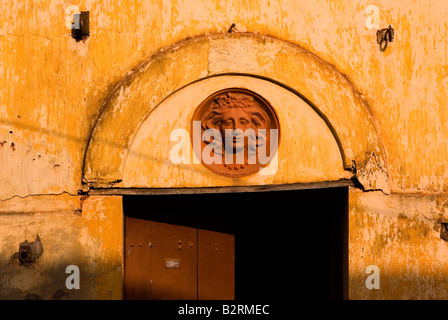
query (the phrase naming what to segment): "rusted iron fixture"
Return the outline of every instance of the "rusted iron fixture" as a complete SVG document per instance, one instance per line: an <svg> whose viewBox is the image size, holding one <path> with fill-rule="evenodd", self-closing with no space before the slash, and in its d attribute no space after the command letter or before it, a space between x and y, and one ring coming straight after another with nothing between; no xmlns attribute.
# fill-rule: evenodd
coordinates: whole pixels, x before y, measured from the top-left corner
<svg viewBox="0 0 448 320"><path fill-rule="evenodd" d="M381 52L384 52L385 51L387 47L389 42L393 42L394 36L394 29L389 24L389 28L377 30L377 43L379 44L379 48Z"/></svg>
<svg viewBox="0 0 448 320"><path fill-rule="evenodd" d="M440 228L440 238L445 241L448 242L448 223L441 223Z"/></svg>
<svg viewBox="0 0 448 320"><path fill-rule="evenodd" d="M236 25L237 24L233 23L232 24L228 30L228 33L232 33L237 31L236 29Z"/></svg>
<svg viewBox="0 0 448 320"><path fill-rule="evenodd" d="M40 238L38 234L35 241L33 242L29 242L26 240L19 245L19 252L14 253L14 258L18 258L21 264L27 265L30 264L34 262L42 255L43 251L43 246Z"/></svg>
<svg viewBox="0 0 448 320"><path fill-rule="evenodd" d="M72 37L76 39L76 41L80 41L86 39L89 35L90 37L89 22L89 11L82 11L78 14L74 14L74 20L72 24L72 34L71 32Z"/></svg>

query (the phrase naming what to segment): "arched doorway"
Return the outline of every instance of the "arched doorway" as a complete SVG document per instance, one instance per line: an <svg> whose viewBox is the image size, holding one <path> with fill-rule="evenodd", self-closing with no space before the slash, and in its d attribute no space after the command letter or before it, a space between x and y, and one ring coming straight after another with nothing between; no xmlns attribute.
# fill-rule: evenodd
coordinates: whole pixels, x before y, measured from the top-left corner
<svg viewBox="0 0 448 320"><path fill-rule="evenodd" d="M159 201L153 195L163 193L168 207L174 200L165 194L208 194L206 201L218 202L217 193L233 194L235 198L250 193L262 204L266 195L273 193L279 198L288 195L304 203L311 199L321 199L313 201L315 210L322 219L317 224L328 227L323 233L333 235L333 242L324 237L308 236L296 240L301 244L311 238L323 248L325 243L338 243L335 249L315 250L327 253L338 252L332 261L339 261L335 270L346 270L341 261L347 238L344 232L347 202L344 193L354 179L364 189L387 188L386 158L367 105L346 78L317 57L298 47L273 38L250 34L199 36L162 51L137 68L124 79L109 96L92 134L85 158L83 180L90 194L144 195L149 209ZM271 105L277 115L282 135L277 154L276 164L268 174L258 172L252 175L239 177L216 174L196 160L189 136L173 135L176 129L191 133L192 119L198 106L210 95L231 88L238 88L259 95ZM198 238L201 231L220 232L200 228L198 218L191 211L189 215L197 224L192 226L179 224L174 217L164 216L175 226L194 228L192 235ZM196 289L191 289L200 299L200 254L198 248L192 259L196 261ZM344 297L343 272L334 271L341 275L332 287L333 297ZM166 272L181 265L180 258L164 256ZM188 151L182 161L173 161L172 154L176 146ZM265 219L259 220L272 225L281 220L288 229L292 227L288 217L276 216L279 220ZM148 224L150 229L158 223L149 210L141 224ZM316 224L311 210L300 215L310 219L303 223L308 226ZM322 190L331 190L340 195L341 202L327 202L332 196ZM290 266L288 257L276 257L275 265ZM326 203L332 203L339 213L327 215ZM124 215L132 219L142 217L124 207ZM276 209L259 208L265 216L272 216ZM245 257L238 258L238 247L234 245L236 266ZM151 251L151 237L145 239L147 250ZM296 189L321 189L313 194ZM236 267L234 284L238 284L238 267ZM191 200L187 199L183 206L188 207ZM326 224L333 218L340 222ZM233 294L239 295L237 285ZM336 265L332 262L317 265ZM275 205L282 209L280 200ZM335 241L342 234L343 240ZM125 240L125 252L129 249ZM343 187L340 192L335 187Z"/></svg>
<svg viewBox="0 0 448 320"><path fill-rule="evenodd" d="M152 195L124 195L123 208L125 216L124 273L124 299L175 300L220 300L271 301L280 297L287 300L291 292L306 292L309 298L321 300L347 298L348 252L348 187L325 188L297 190L231 193Z"/></svg>

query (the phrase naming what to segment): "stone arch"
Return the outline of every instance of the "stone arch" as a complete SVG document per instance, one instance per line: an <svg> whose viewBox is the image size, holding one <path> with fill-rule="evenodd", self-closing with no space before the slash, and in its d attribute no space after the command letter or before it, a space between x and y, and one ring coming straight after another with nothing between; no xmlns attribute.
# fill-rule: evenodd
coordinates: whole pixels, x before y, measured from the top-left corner
<svg viewBox="0 0 448 320"><path fill-rule="evenodd" d="M313 54L293 44L271 37L248 33L233 33L203 36L185 40L162 50L143 63L118 84L108 98L91 136L86 152L83 171L83 182L94 187L112 187L121 181L125 159L131 143L140 125L157 106L175 92L193 83L208 78L223 75L247 75L269 80L295 93L307 102L326 123L332 132L340 150L344 169L353 171L365 189L380 189L388 193L389 187L387 175L385 153L376 129L373 117L367 105L345 76L333 67Z"/></svg>

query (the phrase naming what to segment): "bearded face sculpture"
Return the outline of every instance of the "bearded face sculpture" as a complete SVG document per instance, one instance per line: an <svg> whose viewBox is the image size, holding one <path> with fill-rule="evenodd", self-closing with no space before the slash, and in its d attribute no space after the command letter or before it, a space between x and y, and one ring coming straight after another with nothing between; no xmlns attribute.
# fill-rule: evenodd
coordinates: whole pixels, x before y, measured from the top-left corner
<svg viewBox="0 0 448 320"><path fill-rule="evenodd" d="M271 141L272 135L270 130L274 129L278 131L278 120L271 106L262 98L251 91L240 89L230 89L215 93L206 99L196 111L192 121L200 121L202 138L201 149L201 159L209 156L218 161L201 161L207 168L218 174L235 177L245 176L255 173L268 163L261 163L258 153L260 148L270 149L265 156L272 157L278 147L278 134L273 138L277 141ZM208 146L212 146L210 155L202 151ZM198 153L199 149L194 151Z"/></svg>

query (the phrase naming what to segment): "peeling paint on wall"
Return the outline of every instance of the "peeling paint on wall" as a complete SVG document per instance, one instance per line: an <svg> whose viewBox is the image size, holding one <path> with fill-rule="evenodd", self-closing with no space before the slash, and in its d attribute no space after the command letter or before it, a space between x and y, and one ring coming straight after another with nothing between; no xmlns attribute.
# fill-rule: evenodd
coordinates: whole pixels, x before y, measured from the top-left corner
<svg viewBox="0 0 448 320"><path fill-rule="evenodd" d="M138 81L124 90L133 75L142 75L151 68L164 76L138 85L157 88L163 93L159 97L137 98L143 108L153 107L173 93L172 88L219 72L246 69L262 73L274 66L280 70L291 70L289 81L303 85L313 80L317 89L307 92L307 97L323 110L333 100L338 107L333 119L353 119L357 115L343 108L359 99L367 112L348 128L338 127L339 132L356 142L344 147L347 155L363 149L360 141L378 141L382 156L367 143L367 153L355 159L358 180L365 192L350 189L350 297L356 299L447 299L447 243L440 238L440 224L448 221L448 206L445 199L448 192L448 145L447 72L448 2L425 0L408 2L392 1L376 3L380 11L380 28L393 25L396 40L381 53L375 39L376 31L365 28L367 0L334 1L330 0L307 1L287 0L274 1L198 0L79 1L79 9L90 11L91 36L85 41L75 42L65 24L67 2L55 0L41 1L0 1L0 86L0 297L7 299L32 299L121 298L121 201L119 197L92 198L78 195L79 190L85 193L88 189L81 181L86 150L94 129L104 121L101 117L115 89L122 87L115 113L125 114L124 102L135 94ZM197 42L179 61L192 78L169 78L167 72L185 41L226 33L233 22L239 31L229 37L232 48L224 46L225 41ZM21 242L34 240L39 233L45 250L33 267L25 268L12 258ZM87 289L83 293L66 291L63 286L64 277L63 268L67 263L79 263ZM378 265L382 273L382 290L367 290L364 284L365 267L370 264ZM352 94L335 99L328 85L328 78L335 86L343 83L351 85ZM120 138L133 133L135 128L128 128L118 135L113 131L102 142L123 148ZM305 65L297 71L297 47L314 59L313 67ZM260 42L243 41L242 32L259 35ZM283 48L275 53L270 38L285 42ZM165 60L150 66L147 62L170 51ZM112 151L96 161L112 165ZM100 177L94 182L109 187L117 183ZM239 59L247 53L256 53L257 60ZM206 61L199 74L192 74L201 61ZM362 129L368 124L375 128L364 136ZM117 159L123 162L127 152L120 150ZM313 97L319 88L325 93ZM234 57L224 57L231 49ZM143 123L143 116L135 122Z"/></svg>

